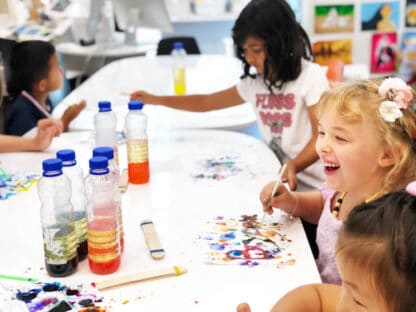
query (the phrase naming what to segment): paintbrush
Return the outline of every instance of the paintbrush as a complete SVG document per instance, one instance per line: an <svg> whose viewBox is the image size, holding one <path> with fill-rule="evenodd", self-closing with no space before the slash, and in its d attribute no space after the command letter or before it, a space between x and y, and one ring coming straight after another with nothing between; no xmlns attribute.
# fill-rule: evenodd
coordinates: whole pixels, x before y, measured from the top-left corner
<svg viewBox="0 0 416 312"><path fill-rule="evenodd" d="M7 181L11 181L11 177L10 174L8 174L1 166L0 169L0 175L2 175Z"/></svg>
<svg viewBox="0 0 416 312"><path fill-rule="evenodd" d="M287 166L287 164L283 164L280 169L279 172L278 177L274 186L272 190L271 196L270 198L270 202L275 195L276 195L276 190L277 192L278 187L282 180L282 177L284 173ZM261 224L263 224L266 216L266 214L264 211L263 214L261 221Z"/></svg>
<svg viewBox="0 0 416 312"><path fill-rule="evenodd" d="M17 281L30 282L35 283L39 281L39 279L27 277L18 276L8 275L0 274L0 279L12 280Z"/></svg>

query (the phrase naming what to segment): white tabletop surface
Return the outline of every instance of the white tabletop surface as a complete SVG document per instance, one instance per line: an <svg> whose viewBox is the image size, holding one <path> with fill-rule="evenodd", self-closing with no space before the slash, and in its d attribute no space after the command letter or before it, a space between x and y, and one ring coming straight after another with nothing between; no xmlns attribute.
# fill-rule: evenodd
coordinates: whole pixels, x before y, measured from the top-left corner
<svg viewBox="0 0 416 312"><path fill-rule="evenodd" d="M274 265L251 266L208 264L202 259L202 248L196 243L206 222L218 216L237 218L244 214L254 214L261 213L258 195L262 186L276 176L279 165L273 153L260 141L236 132L209 130L164 131L160 129L149 137L151 179L147 185L129 185L127 192L122 195L122 206L125 234L125 248L120 269L110 277L119 276L166 267L176 264L185 266L188 271L184 275L139 283L103 291L104 299L110 301L114 311L234 311L237 304L245 300L252 305L253 311L265 311L271 308L275 301L289 290L302 284L321 281L300 222L275 213L274 219L283 223L291 240L290 251L297 263L292 266L278 268ZM23 275L50 281L45 271L41 269L44 265L39 211L40 203L37 196L37 187L33 186L28 192L20 193L0 203L0 227L4 233L0 245L3 254L0 258L0 274ZM60 148L75 148L81 166L85 168L91 151L91 132L73 132L64 134L53 142L52 146L43 153L20 153L0 154L1 166L10 173L21 171L39 172L42 160L52 156ZM235 155L244 169L238 174L222 180L196 180L191 177L196 161L209 157L225 156ZM164 260L152 260L138 224L145 218L152 218L166 253ZM88 262L82 261L75 274L59 280L63 283L77 282L86 284L109 277L95 275L89 271ZM123 144L119 147L121 167L125 166L126 149ZM8 283L4 279L0 283Z"/></svg>
<svg viewBox="0 0 416 312"><path fill-rule="evenodd" d="M54 109L53 116L61 116L66 107L83 99L87 100L87 108L70 125L71 130L93 130L93 117L98 109L97 103L101 100L110 100L118 118L118 129L122 130L129 97L126 93L141 89L157 94L174 95L173 84L172 58L168 56L155 56L151 57L133 57L115 61L103 67L71 93ZM256 116L250 103L245 104L225 109L200 113L181 111L160 106L146 105L143 111L148 114L150 122L149 128L202 128L237 129L255 124ZM186 60L186 81L188 94L203 94L218 91L231 86L237 83L242 72L241 62L237 58L220 55L187 55Z"/></svg>

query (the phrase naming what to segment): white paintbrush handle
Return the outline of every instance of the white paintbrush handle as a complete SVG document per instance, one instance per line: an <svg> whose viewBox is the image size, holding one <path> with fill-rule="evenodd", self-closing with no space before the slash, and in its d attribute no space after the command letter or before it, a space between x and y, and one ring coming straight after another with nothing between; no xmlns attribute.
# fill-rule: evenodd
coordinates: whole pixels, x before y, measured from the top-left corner
<svg viewBox="0 0 416 312"><path fill-rule="evenodd" d="M177 276L182 274L186 272L185 268L178 266L172 266L172 267L134 274L124 276L111 279L103 280L95 283L96 289L100 290L113 287L136 282L140 282L155 279L173 276Z"/></svg>

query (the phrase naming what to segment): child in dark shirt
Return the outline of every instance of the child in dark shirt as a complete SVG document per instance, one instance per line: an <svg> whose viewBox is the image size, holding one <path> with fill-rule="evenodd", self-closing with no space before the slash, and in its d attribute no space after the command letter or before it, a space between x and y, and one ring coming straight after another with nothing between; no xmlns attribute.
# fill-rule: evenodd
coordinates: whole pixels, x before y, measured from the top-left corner
<svg viewBox="0 0 416 312"><path fill-rule="evenodd" d="M52 108L48 97L50 92L59 89L63 83L62 72L54 46L47 42L34 40L16 43L12 48L9 63L9 75L7 83L7 90L9 94L9 99L12 103L5 121L5 134L23 135L36 126L39 119L51 118L51 114ZM86 105L85 100L70 107L66 110L61 118L66 132L70 122L77 117L80 112Z"/></svg>

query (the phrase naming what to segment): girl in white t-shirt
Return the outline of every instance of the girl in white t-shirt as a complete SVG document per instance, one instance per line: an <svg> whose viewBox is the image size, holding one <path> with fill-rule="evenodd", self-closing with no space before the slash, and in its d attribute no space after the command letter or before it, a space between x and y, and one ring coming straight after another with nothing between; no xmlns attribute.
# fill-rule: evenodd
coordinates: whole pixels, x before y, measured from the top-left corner
<svg viewBox="0 0 416 312"><path fill-rule="evenodd" d="M285 0L251 0L238 17L232 30L233 40L237 50L237 56L243 63L244 71L239 83L227 89L210 94L202 95L168 96L150 94L141 90L132 93L130 98L142 100L145 104L159 104L178 109L199 112L221 109L250 102L254 107L261 132L264 140L273 150L281 163L287 163L287 168L283 176L288 182L292 190L297 189L311 189L319 187L323 181L322 167L317 164L318 157L314 147L317 136L317 125L314 113L314 107L321 95L329 87L323 68L313 62L310 42L304 30L298 23L292 10Z"/></svg>

